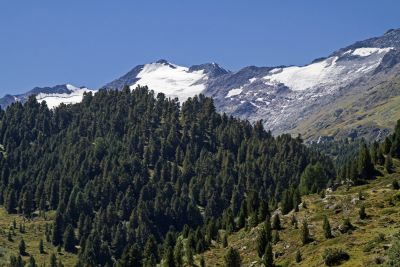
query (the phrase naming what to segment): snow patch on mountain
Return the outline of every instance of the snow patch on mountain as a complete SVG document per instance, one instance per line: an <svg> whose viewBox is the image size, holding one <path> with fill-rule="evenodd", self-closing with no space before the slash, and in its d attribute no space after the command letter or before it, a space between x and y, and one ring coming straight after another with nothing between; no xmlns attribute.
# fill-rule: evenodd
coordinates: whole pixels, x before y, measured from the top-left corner
<svg viewBox="0 0 400 267"><path fill-rule="evenodd" d="M393 47L383 48L382 48L364 47L363 48L359 48L355 49L352 53L352 55L363 57L369 56L374 53L386 53L393 49Z"/></svg>
<svg viewBox="0 0 400 267"><path fill-rule="evenodd" d="M279 82L284 84L294 91L301 91L326 83L329 77L331 78L339 76L343 68L337 65L337 61L338 57L333 57L320 62L301 67L295 66L273 70L272 73L264 77L265 80L271 82Z"/></svg>
<svg viewBox="0 0 400 267"><path fill-rule="evenodd" d="M358 59L349 60L348 57L350 53L349 51L344 52L341 56L335 56L327 58L321 61L304 66L295 66L273 69L264 78L267 84L277 83L281 83L287 86L294 91L303 91L314 88L319 88L323 87L329 89L326 91L331 91L350 82L375 69L381 62L384 55L392 49L390 48L357 48L350 54L360 56L360 58Z"/></svg>
<svg viewBox="0 0 400 267"><path fill-rule="evenodd" d="M187 68L169 63L157 63L146 64L137 76L139 80L129 87L132 89L136 88L138 85L143 86L148 86L149 88L157 93L164 93L167 97L171 97L173 98L178 97L180 101L184 101L188 98L200 93L205 89L205 82L207 77L203 70L191 71Z"/></svg>
<svg viewBox="0 0 400 267"><path fill-rule="evenodd" d="M225 98L227 98L238 95L243 91L243 90L242 86L241 88L231 89L228 93Z"/></svg>
<svg viewBox="0 0 400 267"><path fill-rule="evenodd" d="M40 93L36 95L36 98L39 103L43 101L46 101L47 106L51 109L52 109L58 106L62 103L67 104L73 104L81 102L83 98L84 93L86 92L90 92L95 93L96 91L83 87L84 88L79 88L69 84L68 85L67 83L66 88L71 91L68 93Z"/></svg>

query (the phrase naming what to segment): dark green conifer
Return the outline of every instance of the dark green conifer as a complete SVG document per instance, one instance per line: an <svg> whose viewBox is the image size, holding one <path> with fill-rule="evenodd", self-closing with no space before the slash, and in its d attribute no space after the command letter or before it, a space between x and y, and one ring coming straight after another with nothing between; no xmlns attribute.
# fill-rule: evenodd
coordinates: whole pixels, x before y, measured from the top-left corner
<svg viewBox="0 0 400 267"><path fill-rule="evenodd" d="M223 248L229 247L228 246L228 241L227 234L224 234L223 237L222 244Z"/></svg>
<svg viewBox="0 0 400 267"><path fill-rule="evenodd" d="M280 230L281 228L281 224L279 214L275 214L273 217L272 224L272 229L276 230Z"/></svg>
<svg viewBox="0 0 400 267"><path fill-rule="evenodd" d="M63 243L65 251L70 252L74 252L75 250L76 239L73 227L69 224L66 228L66 229L63 236Z"/></svg>
<svg viewBox="0 0 400 267"><path fill-rule="evenodd" d="M18 247L19 249L19 254L23 256L25 256L27 254L26 251L26 245L24 239L21 239L21 240Z"/></svg>
<svg viewBox="0 0 400 267"><path fill-rule="evenodd" d="M37 267L36 262L33 256L31 255L29 259L29 261L27 267Z"/></svg>
<svg viewBox="0 0 400 267"><path fill-rule="evenodd" d="M304 220L302 225L301 232L301 240L303 245L307 244L310 240L310 236L309 231L308 224L306 220Z"/></svg>
<svg viewBox="0 0 400 267"><path fill-rule="evenodd" d="M327 216L325 214L324 219L323 226L324 234L325 238L329 239L333 237L332 234L331 227Z"/></svg>
<svg viewBox="0 0 400 267"><path fill-rule="evenodd" d="M263 258L263 260L265 267L273 267L273 257L272 246L270 242L269 242L266 247L265 252Z"/></svg>
<svg viewBox="0 0 400 267"><path fill-rule="evenodd" d="M394 169L393 166L393 162L392 158L390 154L388 154L385 159L385 167L386 171L390 174L393 173Z"/></svg>
<svg viewBox="0 0 400 267"><path fill-rule="evenodd" d="M53 224L52 241L53 245L56 246L60 245L62 241L63 231L63 226L64 222L63 221L63 217L60 211L58 210L57 210L55 219Z"/></svg>
<svg viewBox="0 0 400 267"><path fill-rule="evenodd" d="M39 250L40 254L44 254L45 250L44 252L44 246L43 241L44 240L40 239L39 246Z"/></svg>
<svg viewBox="0 0 400 267"><path fill-rule="evenodd" d="M300 263L302 260L302 256L300 250L298 250L296 251L296 255L295 259L296 263Z"/></svg>
<svg viewBox="0 0 400 267"><path fill-rule="evenodd" d="M264 228L258 233L258 234L256 242L257 252L259 257L260 257L261 259L265 252L266 246L268 243L269 242L267 238L267 234Z"/></svg>
<svg viewBox="0 0 400 267"><path fill-rule="evenodd" d="M241 257L238 251L230 247L227 251L224 257L224 266L227 267L240 267L242 262Z"/></svg>
<svg viewBox="0 0 400 267"><path fill-rule="evenodd" d="M367 215L365 211L365 206L361 206L360 210L359 211L359 218L362 220L366 219Z"/></svg>

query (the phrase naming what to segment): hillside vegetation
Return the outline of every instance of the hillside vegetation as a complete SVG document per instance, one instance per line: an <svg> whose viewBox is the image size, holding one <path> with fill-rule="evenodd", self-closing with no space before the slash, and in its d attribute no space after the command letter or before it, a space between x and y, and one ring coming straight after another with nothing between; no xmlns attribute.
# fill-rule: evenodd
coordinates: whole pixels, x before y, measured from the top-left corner
<svg viewBox="0 0 400 267"><path fill-rule="evenodd" d="M300 138L292 138L288 135L274 137L264 130L261 122L254 124L216 113L212 99L201 95L189 99L180 106L177 99L170 99L161 94L156 95L146 88L140 87L132 91L127 87L121 91L103 90L95 94L86 94L81 103L67 106L63 105L52 110L32 97L25 104L14 103L4 112L0 110L0 142L4 149L0 156L0 202L9 214L18 214L30 219L38 212L52 212L49 242L53 246L77 255L78 259L77 266L152 266L163 260L172 261L173 249L180 246L178 237L183 230L193 238L186 249L188 255L178 255L191 264L192 254L204 252L215 238L219 228L235 231L243 227L248 216L252 216L253 223L264 220L269 214L269 207L277 207L282 197L286 198L291 206L299 204L301 192L297 188L301 183L301 175L307 168L315 169L319 176L304 180L301 188L306 191L319 191L334 179L335 172L331 158L305 146ZM237 217L241 218L238 224L233 220Z"/></svg>
<svg viewBox="0 0 400 267"><path fill-rule="evenodd" d="M399 94L400 82L400 77L397 75L391 79L382 81L376 84L376 82L372 82L370 87L368 82L360 89L353 92L344 93L343 96L322 107L319 111L299 122L298 126L290 131L293 133L301 133L306 140L317 140L318 136L329 136L334 137L338 140L346 138L358 138L363 137L369 140L382 139L392 130L394 125L400 116L400 98Z"/></svg>
<svg viewBox="0 0 400 267"><path fill-rule="evenodd" d="M342 262L341 266L378 266L386 260L388 250L393 242L400 233L400 191L392 186L393 180L400 181L399 166L394 174L387 173L365 185L351 187L341 186L336 191L328 193L323 198L317 194L303 196L303 203L306 203L306 208L301 207L297 213L293 211L281 217L282 228L279 232L280 241L272 247L276 258L273 262L278 266L324 266L323 254L327 248L340 248L349 254L349 260ZM237 249L242 257L244 266L260 266L260 260L256 251L257 237L263 226L262 223L254 228L245 229L228 236L228 245ZM227 249L222 247L222 243L215 243L214 247L203 254L207 266L224 266L224 256ZM307 221L312 240L307 245L302 245L301 228L303 220ZM332 230L333 238L328 239L324 236L323 221L325 214L329 220ZM347 217L355 228L346 233L341 233L340 228ZM359 210L364 205L367 216L365 219L360 219ZM298 250L303 258L299 263L296 263L296 256ZM298 222L298 229L291 223L294 215ZM396 160L396 166L400 165ZM362 196L360 201L360 192Z"/></svg>
<svg viewBox="0 0 400 267"><path fill-rule="evenodd" d="M94 95L86 94L81 104L63 105L50 111L45 103L38 104L33 96L25 104L15 103L0 113L0 205L4 206L0 221L2 241L5 245L0 252L0 261L12 267L23 267L25 261L31 267L39 265L88 267L103 266L109 267L140 266L146 267L215 266L222 263L228 267L239 267L242 261L247 265L259 265L261 261L268 267L289 264L295 255L299 262L308 266L322 263L321 253L325 254L324 262L329 265L348 262L365 263L364 252L372 253L371 263L385 261L381 245L392 240L395 230L390 230L397 220L396 205L399 198L388 187L397 176L395 165L400 157L400 120L396 126L395 133L380 144L360 144L355 152L339 149L339 155L355 155L342 160L335 159L336 167L331 158L311 147L304 146L301 137L293 138L288 135L275 137L263 129L262 122L251 123L216 113L212 99L201 95L189 99L180 106L176 99L168 99L162 94L155 95L144 86L131 91L128 87L121 91L101 91ZM325 192L327 187L336 187L340 184L347 185L332 192ZM322 238L322 220L327 241ZM391 186L399 188L398 181Z"/></svg>

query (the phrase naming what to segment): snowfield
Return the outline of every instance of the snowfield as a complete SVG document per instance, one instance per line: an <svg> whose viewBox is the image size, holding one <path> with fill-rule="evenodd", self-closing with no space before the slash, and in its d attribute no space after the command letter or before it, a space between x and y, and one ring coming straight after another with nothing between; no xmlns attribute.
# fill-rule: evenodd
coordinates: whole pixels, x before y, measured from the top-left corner
<svg viewBox="0 0 400 267"><path fill-rule="evenodd" d="M374 53L387 53L392 49L394 48L390 47L388 48L359 48L355 49L352 53L352 55L361 56L359 57L364 57L369 56Z"/></svg>
<svg viewBox="0 0 400 267"><path fill-rule="evenodd" d="M264 78L267 84L276 83L280 83L284 84L294 91L302 91L319 87L328 87L328 92L352 81L373 70L380 64L384 55L392 49L390 48L357 48L351 54L351 51L347 51L342 54L342 57L346 57L350 54L360 56L360 59L348 60L340 60L343 58L336 56L330 57L322 61L303 66L294 66L282 68L277 68L270 71Z"/></svg>
<svg viewBox="0 0 400 267"><path fill-rule="evenodd" d="M139 85L149 87L149 89L153 90L157 93L162 92L168 97L174 98L177 97L182 102L188 98L200 93L205 89L205 84L207 76L204 74L203 70L190 72L188 68L168 63L151 63L144 66L142 71L136 77L140 79L136 83L130 86L131 90L135 88Z"/></svg>
<svg viewBox="0 0 400 267"><path fill-rule="evenodd" d="M67 104L73 104L81 102L83 98L84 93L87 92L91 92L95 93L96 91L88 89L89 88L79 88L69 84L66 85L67 89L71 91L70 94L49 94L41 93L37 95L36 94L36 98L39 103L43 101L46 101L47 105L50 109L52 109L58 106L62 103Z"/></svg>
<svg viewBox="0 0 400 267"><path fill-rule="evenodd" d="M242 88L238 88L236 89L231 89L225 97L226 98L233 97L231 96L239 95L243 90Z"/></svg>

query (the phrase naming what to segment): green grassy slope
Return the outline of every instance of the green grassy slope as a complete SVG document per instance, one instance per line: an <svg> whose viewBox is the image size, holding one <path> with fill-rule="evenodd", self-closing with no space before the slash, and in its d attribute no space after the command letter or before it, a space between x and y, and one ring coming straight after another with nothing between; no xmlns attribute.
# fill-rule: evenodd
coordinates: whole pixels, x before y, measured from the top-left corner
<svg viewBox="0 0 400 267"><path fill-rule="evenodd" d="M294 213L299 223L298 230L290 224L293 212L281 217L284 229L279 232L281 241L274 245L273 250L278 256L275 260L276 266L324 266L322 255L326 248L342 248L350 255L350 259L340 266L377 266L377 261L385 257L386 250L390 245L393 235L400 231L400 191L392 189L392 179L400 180L399 167L396 173L380 177L366 185L353 187L348 190L343 186L328 195L323 199L318 195L311 195L303 197L307 208L301 208L299 212ZM256 238L261 225L249 230L242 230L229 236L228 241L229 245L239 250L243 260L244 266L261 266L256 251ZM214 247L203 254L208 266L223 266L223 256L226 250L217 242ZM301 244L300 229L301 223L306 217L314 241L305 245ZM322 227L324 214L328 216L335 237L327 240L324 236ZM356 228L350 233L341 234L338 228L344 218L349 218ZM365 206L368 218L360 221L358 212L361 205ZM294 261L297 249L301 251L303 259L299 264ZM359 200L359 191L364 195L364 200ZM337 205L337 209L331 209L333 205Z"/></svg>
<svg viewBox="0 0 400 267"><path fill-rule="evenodd" d="M295 134L300 133L306 139L315 139L319 136L333 136L339 139L348 137L350 133L356 132L358 136L366 137L368 139L375 138L377 134L376 129L382 129L391 130L400 116L400 77L397 76L392 79L371 87L367 87L353 92L346 93L332 103L323 107L317 112L299 122L298 126L290 131Z"/></svg>
<svg viewBox="0 0 400 267"><path fill-rule="evenodd" d="M64 266L74 266L76 262L77 256L73 254L64 252L63 250L57 253L57 247L52 246L51 243L46 242L45 229L47 223L49 227L52 225L52 220L53 212L46 214L46 219L43 217L38 217L31 220L28 220L18 215L11 215L6 213L4 207L0 207L0 266L7 266L11 255L18 255L19 252L18 247L21 239L23 238L26 244L26 250L29 255L24 256L23 255L23 260L27 262L29 261L29 256L33 255L38 266L49 266L51 253L54 253L59 260L60 258ZM40 254L39 249L39 243L42 238L44 245L45 254ZM25 232L21 233L19 230L20 223L25 226ZM12 234L12 241L8 241L8 236L9 230ZM15 219L16 225L16 229L13 229L13 223Z"/></svg>
<svg viewBox="0 0 400 267"><path fill-rule="evenodd" d="M400 191L392 189L391 183L395 179L400 181L400 162L395 161L397 168L396 172L392 174L384 173L383 169L379 170L385 174L365 185L348 188L344 186L329 194L323 199L318 195L303 196L303 199L307 205L298 212L293 212L281 217L283 228L279 233L281 241L274 245L273 250L278 256L275 260L276 266L323 266L322 254L326 248L343 248L350 256L350 260L342 264L342 266L377 266L376 259L385 258L386 250L390 245L394 234L398 233L400 229ZM46 218L38 217L29 221L18 215L10 215L5 212L4 208L0 206L0 266L5 266L9 260L10 255L18 255L18 243L23 237L27 245L27 252L35 257L36 261L39 265L49 265L50 256L53 252L66 266L75 266L77 255L59 251L46 241L45 230L45 224L51 225L52 212L46 214ZM229 236L228 241L229 245L239 250L242 257L244 266L260 266L256 251L256 242L257 234L262 224L257 227L246 230L242 230ZM201 256L205 258L206 266L223 266L223 257L226 251L219 242L214 242L212 248L201 255L196 255L197 264ZM306 245L301 245L300 231L300 224L306 217L308 222L311 235L315 240ZM324 215L328 216L335 237L327 240L323 235L322 224ZM338 229L344 218L349 218L356 229L350 233L341 234ZM368 218L364 220L359 219L358 211L361 205L365 205ZM8 233L12 227L14 219L17 226L12 237L13 241L8 241ZM39 240L43 238L46 254L39 254ZM301 251L303 259L301 263L295 263L295 257L297 249ZM299 225L297 230L290 222L293 213L296 217ZM19 229L20 222L25 225L26 233L20 233ZM364 199L359 201L359 192L362 192ZM29 257L24 255L24 260L28 261ZM331 208L336 205L336 209Z"/></svg>

